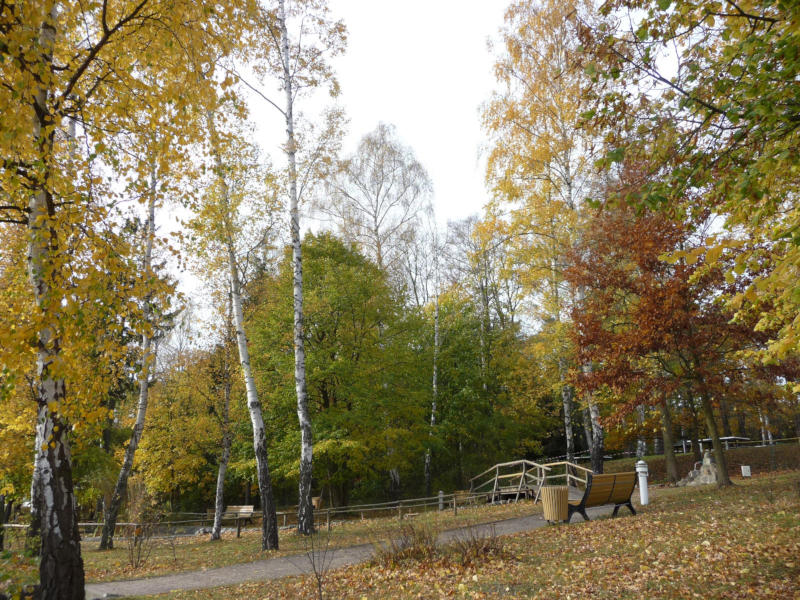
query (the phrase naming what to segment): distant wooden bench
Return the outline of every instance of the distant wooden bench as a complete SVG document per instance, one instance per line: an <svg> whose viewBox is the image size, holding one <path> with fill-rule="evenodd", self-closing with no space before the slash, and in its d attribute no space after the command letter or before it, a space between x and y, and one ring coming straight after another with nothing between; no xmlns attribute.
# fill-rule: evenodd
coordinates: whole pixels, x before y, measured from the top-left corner
<svg viewBox="0 0 800 600"><path fill-rule="evenodd" d="M611 474L595 474L589 475L585 491L581 499L568 501L568 523L574 513L579 513L586 521L590 520L586 512L586 508L611 504L615 505L612 517L616 516L620 507L625 506L635 515L636 513L631 502L631 498L636 482L636 472L631 472Z"/></svg>
<svg viewBox="0 0 800 600"><path fill-rule="evenodd" d="M237 528L237 537L240 537L241 527L243 523L250 522L252 518L254 510L254 505L230 505L223 511L222 520L235 520ZM216 509L207 509L207 516L212 519L215 517Z"/></svg>

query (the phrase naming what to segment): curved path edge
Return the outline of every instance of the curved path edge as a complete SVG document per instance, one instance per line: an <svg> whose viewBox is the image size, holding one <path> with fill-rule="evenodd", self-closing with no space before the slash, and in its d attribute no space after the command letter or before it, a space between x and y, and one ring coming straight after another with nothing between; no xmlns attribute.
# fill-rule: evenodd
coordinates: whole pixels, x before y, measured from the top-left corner
<svg viewBox="0 0 800 600"><path fill-rule="evenodd" d="M160 594L180 590L193 590L240 584L255 581L264 581L313 573L309 557L304 553L208 569L147 578L100 583L86 584L86 599L91 600ZM438 538L439 543L448 543L465 536L507 535L529 531L544 527L546 523L540 514L490 522L448 530L441 533ZM334 569L365 562L373 556L374 548L371 543L328 550L324 558L327 569ZM606 506L586 510L592 518L611 514L612 507Z"/></svg>

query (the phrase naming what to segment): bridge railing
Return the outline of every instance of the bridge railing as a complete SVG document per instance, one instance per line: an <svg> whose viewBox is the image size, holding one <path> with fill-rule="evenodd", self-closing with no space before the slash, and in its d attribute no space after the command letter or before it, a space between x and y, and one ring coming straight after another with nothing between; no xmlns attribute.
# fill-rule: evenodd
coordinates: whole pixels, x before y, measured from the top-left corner
<svg viewBox="0 0 800 600"><path fill-rule="evenodd" d="M556 461L558 462L546 463L544 466L548 467L550 471L546 477L546 484L564 484L582 489L586 487L589 475L592 473L591 469L582 466L568 461Z"/></svg>
<svg viewBox="0 0 800 600"><path fill-rule="evenodd" d="M470 479L470 492L475 493L485 492L490 494L490 501L496 501L503 494L515 494L515 501L522 497L527 497L530 492L534 492L534 500L538 500L539 491L546 478L548 467L527 459L523 459L503 463L499 463ZM505 472L511 468L513 472Z"/></svg>

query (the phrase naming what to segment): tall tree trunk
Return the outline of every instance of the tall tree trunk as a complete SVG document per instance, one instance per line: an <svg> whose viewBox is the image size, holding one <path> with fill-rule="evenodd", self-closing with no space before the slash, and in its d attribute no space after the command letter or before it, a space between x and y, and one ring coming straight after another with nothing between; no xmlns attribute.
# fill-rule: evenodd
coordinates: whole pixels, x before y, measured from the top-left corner
<svg viewBox="0 0 800 600"><path fill-rule="evenodd" d="M639 459L643 458L646 454L647 448L647 443L644 435L645 411L644 405L639 405L636 410L637 415L636 416L639 432L637 436L636 453L636 458Z"/></svg>
<svg viewBox="0 0 800 600"><path fill-rule="evenodd" d="M695 462L699 462L702 461L702 454L700 450L699 433L699 423L696 404L692 392L687 388L686 392L687 402L691 418L691 424L690 431L692 451Z"/></svg>
<svg viewBox="0 0 800 600"><path fill-rule="evenodd" d="M221 185L226 234L224 242L227 253L233 320L241 370L245 385L249 415L251 420L258 483L263 515L262 524L262 550L278 549L279 544L277 519L268 461L268 452L263 414L251 368L248 344L244 328L243 306L240 273L237 262L231 220L228 184L224 176L224 171L215 124L215 116L213 111L208 111L207 116L211 137L211 148L214 155L218 178Z"/></svg>
<svg viewBox="0 0 800 600"><path fill-rule="evenodd" d="M761 407L758 407L758 414L760 426L760 429L762 445L767 445L767 439L765 423L764 415Z"/></svg>
<svg viewBox="0 0 800 600"><path fill-rule="evenodd" d="M215 498L215 515L211 535L211 540L219 540L221 536L222 519L224 512L224 483L231 452L231 436L228 430L228 412L226 409L224 419L225 423L222 441L222 452L218 469ZM226 408L230 398L226 398ZM229 397L229 388L226 393Z"/></svg>
<svg viewBox="0 0 800 600"><path fill-rule="evenodd" d="M701 396L701 402L707 429L711 438L715 456L715 460L720 487L724 486L733 485L728 474L727 461L717 427L713 412L713 407L706 391Z"/></svg>
<svg viewBox="0 0 800 600"><path fill-rule="evenodd" d="M225 362L223 370L223 399L222 416L222 451L218 468L218 472L215 497L215 516L210 540L219 540L221 535L222 519L224 512L224 483L231 452L232 435L230 429L230 421L229 417L230 411L231 387L232 387L231 374L230 345L234 342L231 328L232 316L232 302L229 293L228 311L226 322L226 334L224 340L223 358Z"/></svg>
<svg viewBox="0 0 800 600"><path fill-rule="evenodd" d="M84 599L84 572L72 479L72 463L68 436L69 424L62 420L58 411L66 397L64 380L53 375L60 361L59 303L58 298L59 249L55 223L56 204L48 187L51 174L56 123L48 104L50 90L42 85L35 92L33 99L34 118L32 132L40 163L36 186L29 200L27 232L27 255L29 276L35 299L38 323L36 333L37 357L33 393L37 406L35 466L32 484L32 517L39 525L33 527L41 537L39 574L40 580L39 597L43 600ZM42 66L50 70L58 20L58 3L53 2L39 33Z"/></svg>
<svg viewBox="0 0 800 600"><path fill-rule="evenodd" d="M269 468L266 435L262 411L251 369L248 345L245 333L240 279L231 237L227 239L232 302L236 337L241 367L246 389L248 410L252 424L258 483L263 514L262 525L262 550L278 549L279 545L276 509L274 502Z"/></svg>
<svg viewBox="0 0 800 600"><path fill-rule="evenodd" d="M563 415L566 447L566 460L570 462L574 462L574 436L572 422L573 398L573 388L566 383L566 364L564 358L559 358L558 364L561 387L561 394L564 417Z"/></svg>
<svg viewBox="0 0 800 600"><path fill-rule="evenodd" d="M599 409L591 394L587 398L588 415L591 428L590 448L591 466L593 473L598 474L603 474L604 432L600 420ZM582 368L584 374L592 373L592 364L584 364Z"/></svg>
<svg viewBox="0 0 800 600"><path fill-rule="evenodd" d="M720 402L720 414L723 432L723 435L727 437L732 437L732 432L729 417L729 408L727 403L723 398Z"/></svg>
<svg viewBox="0 0 800 600"><path fill-rule="evenodd" d="M431 409L429 438L432 437L436 424L437 399L438 395L438 352L440 340L439 323L439 299L438 288L435 296L434 317L434 339L433 358L432 391ZM430 497L432 493L431 478L431 448L427 447L425 457L424 472L425 494Z"/></svg>
<svg viewBox="0 0 800 600"><path fill-rule="evenodd" d="M738 435L742 437L747 437L746 422L746 416L744 411L740 407L737 412L738 430ZM800 438L800 427L798 427L798 435ZM800 417L800 414L797 415ZM797 422L800 424L800 421Z"/></svg>
<svg viewBox="0 0 800 600"><path fill-rule="evenodd" d="M600 423L599 409L595 401L590 397L588 401L589 407L589 413L591 418L592 436L592 445L590 450L591 458L591 467L594 474L602 474L604 466L604 432Z"/></svg>
<svg viewBox="0 0 800 600"><path fill-rule="evenodd" d="M5 529L4 525L10 520L11 511L13 504L13 500L9 500L6 504L5 495L0 495L0 551L4 550L4 539Z"/></svg>
<svg viewBox="0 0 800 600"><path fill-rule="evenodd" d="M106 509L100 545L101 550L113 548L113 540L118 513L126 492L128 480L133 464L135 454L144 428L149 396L149 382L151 369L155 360L155 352L151 351L152 341L151 333L145 331L142 336L142 353L140 362L139 385L139 394L135 424L111 498ZM145 230L145 246L142 266L144 277L149 278L151 274L153 244L155 236L156 175L155 166L151 165L149 190L148 215ZM152 319L151 299L149 294L145 297L144 316L145 322L149 324Z"/></svg>
<svg viewBox="0 0 800 600"><path fill-rule="evenodd" d="M589 413L588 407L584 407L582 411L582 422L584 433L587 451L591 451L593 443L593 436L591 424L591 417Z"/></svg>
<svg viewBox="0 0 800 600"><path fill-rule="evenodd" d="M769 418L769 414L765 412L763 416L764 416L764 424L767 436L768 443L771 445L773 444L773 436L770 424Z"/></svg>
<svg viewBox="0 0 800 600"><path fill-rule="evenodd" d="M678 467L674 451L674 447L673 426L670 408L666 396L659 405L662 417L662 433L664 448L665 463L668 480L672 483L676 483L679 479Z"/></svg>
<svg viewBox="0 0 800 600"><path fill-rule="evenodd" d="M293 78L290 64L289 41L284 0L280 0L278 18L281 37L281 53L283 73L283 85L286 99L285 116L287 139L286 150L289 166L290 221L293 260L294 330L295 382L297 401L297 412L301 434L300 472L298 491L298 532L307 535L312 534L314 527L313 507L311 499L313 440L307 393L305 364L303 298L303 287L300 222L297 185L296 154L297 148L294 131L293 109L294 93Z"/></svg>

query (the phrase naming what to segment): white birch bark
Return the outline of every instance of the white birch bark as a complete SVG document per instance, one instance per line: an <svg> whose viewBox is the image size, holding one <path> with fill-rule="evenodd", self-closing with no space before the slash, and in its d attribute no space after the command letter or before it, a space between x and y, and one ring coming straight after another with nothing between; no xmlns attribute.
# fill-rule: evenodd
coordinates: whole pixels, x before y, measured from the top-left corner
<svg viewBox="0 0 800 600"><path fill-rule="evenodd" d="M265 428L261 406L251 369L248 345L244 329L244 320L242 304L241 285L232 239L228 238L228 257L236 338L242 372L245 384L248 408L254 435L254 448L257 465L257 473L263 513L262 530L262 550L278 549L278 540L277 519L274 502L272 496L271 477L269 471Z"/></svg>
<svg viewBox="0 0 800 600"><path fill-rule="evenodd" d="M297 412L301 435L300 471L298 495L298 532L308 535L313 532L314 524L313 509L311 501L312 465L313 446L311 422L308 405L305 364L302 261L297 182L296 153L297 149L294 131L293 106L294 95L293 80L290 63L289 41L284 0L280 0L278 17L281 41L281 55L286 106L284 111L287 137L286 151L288 159L289 173L290 224L293 261L294 350L295 358L295 383L297 402Z"/></svg>
<svg viewBox="0 0 800 600"><path fill-rule="evenodd" d="M646 455L647 447L646 441L643 430L645 419L645 409L644 405L639 405L636 410L637 414L636 418L639 429L639 435L637 436L636 457L639 459Z"/></svg>
<svg viewBox="0 0 800 600"><path fill-rule="evenodd" d="M236 257L232 226L233 215L231 215L229 187L224 177L223 166L215 124L213 111L209 111L207 115L211 138L211 144L220 183L225 223L224 243L227 255L234 326L240 364L245 385L248 409L252 427L259 488L263 515L262 524L262 550L278 549L279 542L276 510L273 497L268 461L266 434L262 410L251 368L248 344L244 328L244 320L240 272Z"/></svg>
<svg viewBox="0 0 800 600"><path fill-rule="evenodd" d="M152 349L152 334L146 330L142 336L142 353L140 361L139 389L136 418L130 441L126 449L123 462L109 503L105 513L100 549L112 549L114 533L119 510L127 489L127 485L136 452L144 429L149 397L149 385L151 369L155 360L155 353ZM155 166L151 165L149 188L148 215L145 228L145 244L142 269L145 277L150 277L152 265L152 254L155 235L155 215L157 179ZM144 319L146 324L151 326L152 318L151 298L149 293L145 298Z"/></svg>
<svg viewBox="0 0 800 600"><path fill-rule="evenodd" d="M558 362L560 383L561 383L561 393L564 417L564 422L566 449L566 460L569 462L574 462L574 436L572 423L573 395L572 387L566 383L566 377L567 371L564 358L560 358Z"/></svg>
<svg viewBox="0 0 800 600"><path fill-rule="evenodd" d="M33 140L42 160L37 185L29 200L27 230L28 272L40 320L36 333L37 352L34 390L37 408L35 463L32 485L32 517L38 524L34 530L41 536L38 597L47 600L62 598L84 599L84 573L72 480L71 450L68 437L69 425L62 421L58 411L66 396L64 381L50 372L59 359L61 343L58 324L58 303L53 294L59 269L57 265L59 251L54 222L56 209L51 191L47 189L52 167L53 139L55 124L48 103L50 92L43 84L35 92L33 99L34 117L32 129ZM39 42L43 63L50 68L58 20L58 6L53 2L46 21L40 27Z"/></svg>
<svg viewBox="0 0 800 600"><path fill-rule="evenodd" d="M229 298L224 341L225 347L223 353L225 362L224 367L222 420L222 453L219 462L215 496L215 516L210 540L219 540L221 536L222 519L224 512L224 483L231 452L232 437L230 427L231 370L229 350L233 337L231 328L232 314L232 302L229 293Z"/></svg>
<svg viewBox="0 0 800 600"><path fill-rule="evenodd" d="M603 473L604 433L600 420L599 408L591 396L588 400L588 406L591 419L592 438L591 455L591 464L593 472L598 474Z"/></svg>
<svg viewBox="0 0 800 600"><path fill-rule="evenodd" d="M438 394L438 355L440 339L439 332L439 306L438 277L437 279L434 303L434 336L433 359L432 386L431 414L430 419L429 439L432 435L436 425L437 404ZM426 495L430 496L432 492L431 485L431 448L428 447L425 454L424 475ZM438 262L435 256L434 260Z"/></svg>

